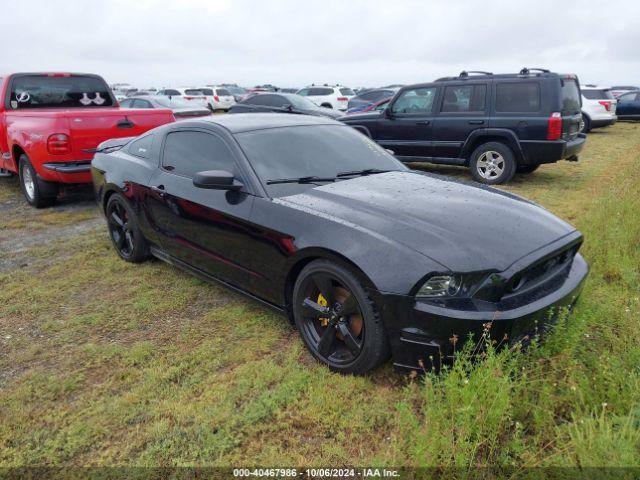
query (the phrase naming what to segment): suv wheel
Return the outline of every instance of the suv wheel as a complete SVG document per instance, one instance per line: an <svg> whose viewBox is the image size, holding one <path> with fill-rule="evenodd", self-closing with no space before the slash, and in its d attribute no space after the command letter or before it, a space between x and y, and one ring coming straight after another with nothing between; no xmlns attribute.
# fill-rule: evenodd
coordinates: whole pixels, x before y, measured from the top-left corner
<svg viewBox="0 0 640 480"><path fill-rule="evenodd" d="M507 182L512 178L516 171L516 165L514 155L510 148L503 144L498 142L488 142L476 148L472 154L469 164L473 178L481 183L490 184L499 184Z"/></svg>
<svg viewBox="0 0 640 480"><path fill-rule="evenodd" d="M29 204L37 208L42 208L50 206L55 202L58 191L58 186L54 183L44 181L38 178L37 174L30 162L28 157L24 154L19 157L19 175L20 185L24 195Z"/></svg>

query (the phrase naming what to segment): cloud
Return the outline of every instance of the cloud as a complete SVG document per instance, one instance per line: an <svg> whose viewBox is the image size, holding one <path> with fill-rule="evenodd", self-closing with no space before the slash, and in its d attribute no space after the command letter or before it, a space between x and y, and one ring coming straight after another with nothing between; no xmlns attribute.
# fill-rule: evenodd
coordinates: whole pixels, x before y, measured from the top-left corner
<svg viewBox="0 0 640 480"><path fill-rule="evenodd" d="M525 65L548 67L556 71L577 73L583 81L611 83L639 83L640 62L634 49L640 42L640 4L614 0L606 2L543 0L525 3L510 1L472 1L364 0L311 2L303 0L185 0L175 1L127 0L68 0L59 3L48 0L24 0L5 4L0 22L4 36L0 52L0 63L5 71L63 70L96 72L113 82L127 82L141 86L192 85L219 82L235 82L246 85L272 83L284 86L300 86L313 82L338 82L358 87L425 81L470 68L498 72L515 71Z"/></svg>

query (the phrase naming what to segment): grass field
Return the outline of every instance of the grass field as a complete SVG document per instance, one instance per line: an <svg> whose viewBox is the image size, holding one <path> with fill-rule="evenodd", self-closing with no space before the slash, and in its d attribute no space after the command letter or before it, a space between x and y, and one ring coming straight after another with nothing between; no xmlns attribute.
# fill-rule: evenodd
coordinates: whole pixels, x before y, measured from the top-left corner
<svg viewBox="0 0 640 480"><path fill-rule="evenodd" d="M316 364L306 352L296 331L282 318L247 299L201 281L158 261L133 266L118 259L88 192L81 200L66 200L61 207L40 211L24 207L15 180L0 179L0 434L0 466L44 465L87 466L119 465L426 466L473 468L492 464L518 468L553 466L640 466L640 124L623 123L591 134L580 162L544 166L530 176L518 175L506 189L535 201L577 226L587 237L582 252L593 270L574 313L542 344L523 352L500 352L474 364L461 360L450 372L413 378L383 366L365 378L342 377ZM466 178L464 169L419 167Z"/></svg>

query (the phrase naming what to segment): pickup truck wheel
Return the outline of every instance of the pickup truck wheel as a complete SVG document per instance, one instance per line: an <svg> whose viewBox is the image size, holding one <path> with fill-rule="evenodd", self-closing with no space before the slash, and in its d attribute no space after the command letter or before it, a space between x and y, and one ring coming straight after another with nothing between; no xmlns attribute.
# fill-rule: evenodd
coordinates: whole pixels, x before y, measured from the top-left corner
<svg viewBox="0 0 640 480"><path fill-rule="evenodd" d="M24 195L29 204L37 208L42 208L54 205L58 191L58 186L54 183L44 181L38 178L37 174L30 162L27 156L24 154L19 157L19 175L20 185Z"/></svg>
<svg viewBox="0 0 640 480"><path fill-rule="evenodd" d="M516 170L518 174L519 173L524 174L528 174L533 172L538 169L538 167L541 165L537 164L539 165L518 165Z"/></svg>
<svg viewBox="0 0 640 480"><path fill-rule="evenodd" d="M135 213L125 198L121 195L116 193L109 198L105 211L110 237L115 248L120 257L129 262L135 263L139 263L148 259L149 255L149 249L148 244L141 231L138 224Z"/></svg>
<svg viewBox="0 0 640 480"><path fill-rule="evenodd" d="M471 173L475 180L485 184L501 184L507 182L512 178L516 171L516 164L514 155L510 148L504 144L499 142L488 142L476 148L471 156L470 163Z"/></svg>

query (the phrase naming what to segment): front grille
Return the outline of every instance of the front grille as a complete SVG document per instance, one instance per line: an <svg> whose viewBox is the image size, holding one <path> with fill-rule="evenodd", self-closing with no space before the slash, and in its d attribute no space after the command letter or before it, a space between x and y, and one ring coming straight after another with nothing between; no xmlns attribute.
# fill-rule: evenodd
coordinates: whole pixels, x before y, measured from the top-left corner
<svg viewBox="0 0 640 480"><path fill-rule="evenodd" d="M556 276L568 269L577 251L577 247L574 246L529 267L515 275L512 278L507 284L504 292L505 296L521 293L531 289L551 278Z"/></svg>

